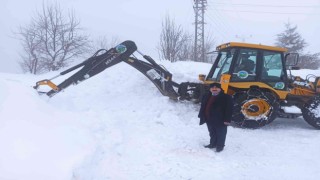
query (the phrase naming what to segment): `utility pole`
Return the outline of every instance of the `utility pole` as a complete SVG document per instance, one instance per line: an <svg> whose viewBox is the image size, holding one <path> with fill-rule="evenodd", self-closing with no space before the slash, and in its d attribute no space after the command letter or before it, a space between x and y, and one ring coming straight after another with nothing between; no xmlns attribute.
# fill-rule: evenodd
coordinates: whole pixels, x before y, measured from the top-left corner
<svg viewBox="0 0 320 180"><path fill-rule="evenodd" d="M206 9L207 1L208 0L194 0L194 8L193 6L195 13L195 38L194 51L194 55L195 61L205 62L205 57L204 38L204 23L205 25L204 18L204 13Z"/></svg>

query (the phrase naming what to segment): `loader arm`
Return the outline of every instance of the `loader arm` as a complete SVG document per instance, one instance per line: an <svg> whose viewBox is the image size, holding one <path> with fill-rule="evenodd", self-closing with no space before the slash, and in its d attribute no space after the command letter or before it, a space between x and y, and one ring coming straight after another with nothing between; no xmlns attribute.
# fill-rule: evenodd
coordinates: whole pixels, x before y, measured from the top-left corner
<svg viewBox="0 0 320 180"><path fill-rule="evenodd" d="M194 94L199 94L193 92L198 92L201 85L197 83L190 83L188 82L179 84L173 81L172 80L172 74L163 67L156 63L150 56L144 55L139 51L133 41L125 41L117 46L108 50L104 53L99 55L101 50L97 51L93 56L81 63L66 70L62 72L58 75L50 79L38 81L34 87L40 93L44 93L50 97L51 97L60 92L68 87L73 84L77 84L105 70L106 69L123 61L133 67L139 71L144 75L158 88L162 95L170 97L172 99L182 99L191 100L194 96ZM52 82L53 79L71 72L81 67L83 67L61 83L57 85ZM143 61L131 56L135 51L141 54L146 61ZM47 92L43 92L39 91L39 86L46 85L52 88Z"/></svg>

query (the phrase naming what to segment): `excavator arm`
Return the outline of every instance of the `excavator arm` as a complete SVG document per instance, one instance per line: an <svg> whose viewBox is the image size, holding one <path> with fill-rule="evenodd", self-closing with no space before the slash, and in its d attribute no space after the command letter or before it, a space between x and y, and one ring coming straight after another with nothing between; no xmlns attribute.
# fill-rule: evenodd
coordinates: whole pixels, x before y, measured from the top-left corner
<svg viewBox="0 0 320 180"><path fill-rule="evenodd" d="M58 75L50 79L41 80L37 82L34 88L37 89L42 85L47 85L53 89L45 93L50 97L51 97L73 84L77 84L101 72L107 68L112 66L128 58L133 52L137 50L135 43L131 41L126 41L100 55L99 54L101 50L97 51L93 56L81 63L66 70L62 72ZM69 73L79 68L82 67L80 70L68 78L58 85L56 85L51 81L58 77ZM44 93L43 91L39 93Z"/></svg>
<svg viewBox="0 0 320 180"><path fill-rule="evenodd" d="M133 41L124 41L124 42L109 50L102 54L100 54L102 50L97 51L93 56L81 63L66 70L62 72L58 75L50 79L45 79L37 82L34 88L38 90L39 93L44 94L44 93L50 97L51 97L65 89L71 85L77 84L105 70L106 69L123 61L138 70L143 74L158 88L162 95L170 97L172 99L188 100L192 100L199 101L204 90L204 86L199 83L192 83L186 82L179 84L173 81L172 80L172 74L163 67L158 64L149 56L143 54L137 50L137 47ZM61 83L57 85L52 82L52 80L58 77L69 73L81 67L83 67ZM143 61L131 56L136 50L146 60ZM52 89L47 92L39 91L39 87L43 85L47 85Z"/></svg>
<svg viewBox="0 0 320 180"><path fill-rule="evenodd" d="M141 72L143 74L157 87L162 94L162 95L167 96L173 99L177 99L179 96L175 90L174 91L174 87L178 89L180 85L172 81L172 74L169 72L163 67L159 65L149 56L144 55L138 51L148 62L143 61L133 57L130 57L123 62L125 62Z"/></svg>

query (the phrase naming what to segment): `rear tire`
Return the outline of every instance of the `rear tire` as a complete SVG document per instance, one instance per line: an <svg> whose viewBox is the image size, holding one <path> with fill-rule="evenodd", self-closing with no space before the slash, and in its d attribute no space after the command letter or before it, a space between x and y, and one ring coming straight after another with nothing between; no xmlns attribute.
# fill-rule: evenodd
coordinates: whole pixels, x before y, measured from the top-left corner
<svg viewBox="0 0 320 180"><path fill-rule="evenodd" d="M265 92L258 89L251 89L246 92L241 92L237 93L233 96L234 100L234 107L233 111L232 120L236 125L242 127L255 129L266 125L272 122L277 116L280 106L278 101L274 94L269 92Z"/></svg>
<svg viewBox="0 0 320 180"><path fill-rule="evenodd" d="M305 121L309 124L317 129L320 129L320 96L316 96L313 98L304 105L302 109L302 114Z"/></svg>

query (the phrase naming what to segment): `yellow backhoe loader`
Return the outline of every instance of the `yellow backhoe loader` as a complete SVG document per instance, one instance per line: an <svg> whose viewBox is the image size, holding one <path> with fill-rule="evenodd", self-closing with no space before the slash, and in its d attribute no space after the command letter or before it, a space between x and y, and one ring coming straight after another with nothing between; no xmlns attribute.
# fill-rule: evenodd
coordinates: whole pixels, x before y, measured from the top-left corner
<svg viewBox="0 0 320 180"><path fill-rule="evenodd" d="M62 72L58 75L52 78L38 81L34 87L39 93L48 95L50 98L72 84L77 84L120 62L125 62L138 70L151 80L163 95L178 100L187 100L199 102L204 94L208 92L208 84L215 82L220 82L224 91L228 94L232 95L234 100L234 105L232 122L237 126L247 128L257 128L268 124L278 117L282 117L293 118L302 115L305 120L316 129L320 129L320 77L313 75L309 75L304 79L298 77L292 76L291 69L298 69L296 65L298 61L298 54L292 53L286 53L288 49L278 47L255 44L231 42L218 46L216 50L217 56L211 69L207 75L198 75L202 83L190 82L177 83L172 80L172 74L163 67L157 63L149 56L143 54L137 50L136 44L132 41L126 41L106 51L100 50L91 57L83 62ZM61 83L57 85L51 81L58 77L80 68L81 69ZM293 106L301 109L301 113L289 113L284 109ZM47 92L40 92L39 87L45 84L52 89ZM135 52L141 54L144 60L137 59L133 54Z"/></svg>

